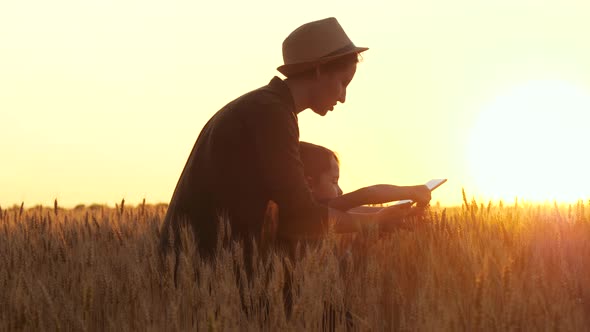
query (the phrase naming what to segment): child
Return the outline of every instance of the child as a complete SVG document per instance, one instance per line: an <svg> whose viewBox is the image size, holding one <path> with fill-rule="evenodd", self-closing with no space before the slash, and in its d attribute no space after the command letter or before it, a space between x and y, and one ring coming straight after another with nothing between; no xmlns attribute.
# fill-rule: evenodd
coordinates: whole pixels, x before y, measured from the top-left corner
<svg viewBox="0 0 590 332"><path fill-rule="evenodd" d="M304 166L304 171L310 190L317 201L337 210L355 213L377 213L383 208L364 206L368 204L379 204L394 201L410 199L418 203L416 207L409 209L403 206L399 207L399 222L389 223L383 226L383 230L408 227L402 221L405 216L420 216L430 200L430 191L425 185L409 186L400 186L381 184L362 188L344 195L339 185L339 161L337 155L332 151L324 147L306 142L300 142L300 158ZM261 249L266 250L269 244L275 242L277 236L279 208L275 202L269 200L267 207L260 235Z"/></svg>
<svg viewBox="0 0 590 332"><path fill-rule="evenodd" d="M325 204L335 209L360 213L373 213L382 208L362 206L368 204L379 204L394 201L409 199L418 202L417 210L423 210L430 200L430 190L423 185L413 186L399 186L380 184L362 188L344 195L338 183L339 179L339 161L337 155L332 151L324 147L306 142L300 142L300 158L304 165L304 171L309 187L317 201Z"/></svg>

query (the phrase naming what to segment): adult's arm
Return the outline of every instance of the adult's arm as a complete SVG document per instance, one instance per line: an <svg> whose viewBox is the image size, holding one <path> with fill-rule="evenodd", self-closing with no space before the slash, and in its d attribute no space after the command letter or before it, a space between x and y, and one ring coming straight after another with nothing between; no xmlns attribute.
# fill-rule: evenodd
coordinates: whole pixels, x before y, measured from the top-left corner
<svg viewBox="0 0 590 332"><path fill-rule="evenodd" d="M383 184L379 184L359 189L350 193L345 194L333 199L329 203L329 207L342 211L347 211L355 207L368 204L379 204L394 201L409 199L422 203L430 201L430 191L425 185L409 186L399 186Z"/></svg>
<svg viewBox="0 0 590 332"><path fill-rule="evenodd" d="M250 133L253 137L255 149L253 157L259 167L262 178L262 184L270 195L270 199L277 203L279 210L279 227L278 231L281 236L297 238L307 238L319 235L327 231L328 207L315 201L305 180L303 166L299 156L299 133L296 115L280 104L260 104L246 121L251 129Z"/></svg>

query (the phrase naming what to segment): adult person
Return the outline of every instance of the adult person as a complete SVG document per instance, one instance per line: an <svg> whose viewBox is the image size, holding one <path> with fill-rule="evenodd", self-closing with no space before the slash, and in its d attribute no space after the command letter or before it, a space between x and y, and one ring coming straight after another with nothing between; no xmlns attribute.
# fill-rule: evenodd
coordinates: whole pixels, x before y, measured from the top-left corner
<svg viewBox="0 0 590 332"><path fill-rule="evenodd" d="M337 103L345 103L347 87L355 75L359 54L369 48L355 46L334 17L302 24L283 41L282 49L284 64L276 69L287 77L284 81L276 76L265 86L245 94L226 105L209 120L202 130L191 152L172 197L161 232L161 246L164 251L170 249L169 232L173 232L177 250L180 226L186 222L195 233L200 253L203 257L213 257L217 243L218 221L225 218L230 222L232 239L244 241L245 256L249 256L251 240L260 236L267 204L272 201L278 205L280 213L278 236L281 241L298 241L320 236L327 230L328 220L333 220L335 232L352 232L360 230L363 225L382 223L397 219L406 212L393 206L371 214L358 214L336 210L317 202L308 188L299 154L299 132L297 115L308 108L324 117ZM423 202L430 201L430 192L424 187L419 198Z"/></svg>

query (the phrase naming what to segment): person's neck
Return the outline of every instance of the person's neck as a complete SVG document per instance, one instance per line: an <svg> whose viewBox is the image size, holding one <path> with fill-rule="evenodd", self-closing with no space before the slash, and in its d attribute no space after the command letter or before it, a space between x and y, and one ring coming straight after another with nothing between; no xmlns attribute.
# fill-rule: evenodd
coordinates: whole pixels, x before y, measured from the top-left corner
<svg viewBox="0 0 590 332"><path fill-rule="evenodd" d="M294 101L295 107L295 113L298 114L309 107L309 90L308 86L305 81L294 79L286 79L284 82L286 83L290 91Z"/></svg>

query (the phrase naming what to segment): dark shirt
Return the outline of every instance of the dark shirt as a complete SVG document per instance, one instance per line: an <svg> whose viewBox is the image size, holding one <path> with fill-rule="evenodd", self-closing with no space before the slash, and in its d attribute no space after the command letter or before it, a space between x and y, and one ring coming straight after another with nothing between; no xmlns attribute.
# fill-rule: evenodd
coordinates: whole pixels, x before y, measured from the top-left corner
<svg viewBox="0 0 590 332"><path fill-rule="evenodd" d="M299 131L293 98L287 85L279 77L274 77L269 84L235 99L215 114L203 128L192 150L176 187L165 218L162 234L162 245L167 246L168 232L171 228L178 240L178 227L184 220L192 226L202 254L212 254L216 246L218 221L220 216L227 216L230 222L232 238L249 240L260 235L267 203L272 200L279 206L278 238L302 239L319 235L326 229L325 224L329 209L315 201L305 181L303 165L299 157Z"/></svg>

